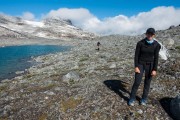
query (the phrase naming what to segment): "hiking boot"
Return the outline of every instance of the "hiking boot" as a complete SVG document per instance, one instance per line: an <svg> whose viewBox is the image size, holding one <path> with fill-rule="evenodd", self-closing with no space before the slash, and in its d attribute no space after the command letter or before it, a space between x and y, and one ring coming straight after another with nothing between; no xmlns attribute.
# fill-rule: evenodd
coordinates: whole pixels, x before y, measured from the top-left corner
<svg viewBox="0 0 180 120"><path fill-rule="evenodd" d="M147 104L147 100L143 99L141 99L140 104L141 105L146 106Z"/></svg>
<svg viewBox="0 0 180 120"><path fill-rule="evenodd" d="M131 98L128 102L129 107L130 106L134 106L135 105L135 101L132 99Z"/></svg>

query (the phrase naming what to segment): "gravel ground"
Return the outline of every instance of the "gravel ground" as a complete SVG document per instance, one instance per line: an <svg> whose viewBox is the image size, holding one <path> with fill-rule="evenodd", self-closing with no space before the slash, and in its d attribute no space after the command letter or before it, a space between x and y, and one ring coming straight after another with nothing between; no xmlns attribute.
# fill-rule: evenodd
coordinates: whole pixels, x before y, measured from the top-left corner
<svg viewBox="0 0 180 120"><path fill-rule="evenodd" d="M176 44L173 45L171 51L170 49L171 57L167 61L159 60L158 75L154 77L151 85L151 89L147 106L143 106L139 105L138 101L141 97L143 88L143 81L138 91L136 104L135 107L128 107L127 102L134 79L134 64L133 62L135 46L137 42L143 37L140 36L108 36L102 37L90 41L84 40L71 40L67 41L57 40L54 41L50 40L43 41L29 40L25 42L22 39L15 42L11 42L12 40L1 42L1 46L8 45L40 44L70 45L74 46L70 51L61 53L51 54L34 58L39 64L28 69L25 74L14 78L10 80L3 80L0 84L0 119L27 120L54 120L58 119L67 120L83 119L90 120L110 120L130 120L134 119L143 120L171 120L172 118L168 107L170 100L180 93L180 68L179 70L180 62L180 51ZM100 51L97 51L96 44L99 40L101 44Z"/></svg>

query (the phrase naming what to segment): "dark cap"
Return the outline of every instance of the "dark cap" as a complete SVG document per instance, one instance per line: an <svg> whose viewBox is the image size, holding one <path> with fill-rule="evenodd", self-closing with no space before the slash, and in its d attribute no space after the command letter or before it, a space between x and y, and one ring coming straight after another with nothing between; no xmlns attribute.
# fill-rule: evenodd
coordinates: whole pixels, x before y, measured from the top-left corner
<svg viewBox="0 0 180 120"><path fill-rule="evenodd" d="M153 28L148 28L146 32L146 34L155 34L155 29Z"/></svg>

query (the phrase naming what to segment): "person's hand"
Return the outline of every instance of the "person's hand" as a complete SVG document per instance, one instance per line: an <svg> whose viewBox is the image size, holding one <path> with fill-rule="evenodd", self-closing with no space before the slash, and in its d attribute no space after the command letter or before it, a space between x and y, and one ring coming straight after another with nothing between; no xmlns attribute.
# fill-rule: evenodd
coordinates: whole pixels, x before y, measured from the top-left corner
<svg viewBox="0 0 180 120"><path fill-rule="evenodd" d="M140 71L138 67L135 67L135 73L140 73Z"/></svg>
<svg viewBox="0 0 180 120"><path fill-rule="evenodd" d="M152 76L156 76L156 74L157 74L155 70L153 70L151 74Z"/></svg>

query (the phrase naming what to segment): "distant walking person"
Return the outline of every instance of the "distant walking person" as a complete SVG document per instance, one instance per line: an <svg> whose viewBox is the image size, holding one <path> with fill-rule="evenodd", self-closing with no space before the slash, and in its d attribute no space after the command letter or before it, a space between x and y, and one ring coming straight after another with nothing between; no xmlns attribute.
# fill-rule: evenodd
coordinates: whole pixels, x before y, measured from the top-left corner
<svg viewBox="0 0 180 120"><path fill-rule="evenodd" d="M158 61L159 51L161 47L159 43L158 42L154 40L155 34L155 29L153 28L148 28L146 32L146 38L145 38L137 43L136 47L134 60L135 70L135 80L130 94L130 98L127 105L134 106L134 104L136 93L140 84L141 83L144 71L145 71L145 76L143 93L142 98L140 101L141 106L142 105L146 105L151 81L153 76L156 76L157 67L158 65Z"/></svg>
<svg viewBox="0 0 180 120"><path fill-rule="evenodd" d="M100 42L97 42L97 47L98 47L97 49L99 52L100 48L99 48L101 44Z"/></svg>

